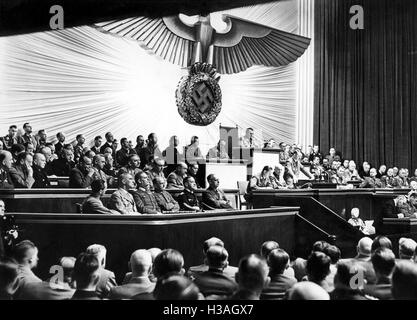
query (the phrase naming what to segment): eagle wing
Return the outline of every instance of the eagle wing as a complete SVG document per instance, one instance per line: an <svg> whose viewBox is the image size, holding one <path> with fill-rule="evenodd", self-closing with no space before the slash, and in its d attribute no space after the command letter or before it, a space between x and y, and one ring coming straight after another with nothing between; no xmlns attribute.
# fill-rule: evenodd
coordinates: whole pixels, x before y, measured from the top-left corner
<svg viewBox="0 0 417 320"><path fill-rule="evenodd" d="M171 16L162 18L134 17L121 20L116 20L100 23L94 25L98 30L116 35L133 39L138 41L145 46L155 54L172 63L185 67L189 66L191 62L195 37L195 29L186 25L180 20L178 16Z"/></svg>
<svg viewBox="0 0 417 320"><path fill-rule="evenodd" d="M216 33L213 42L214 47L213 52L213 62L218 72L224 74L229 74L241 72L254 65L259 65L272 66L276 67L286 65L297 60L303 54L310 44L311 39L291 33L286 32L231 16L224 17L230 19L231 27L228 33Z"/></svg>

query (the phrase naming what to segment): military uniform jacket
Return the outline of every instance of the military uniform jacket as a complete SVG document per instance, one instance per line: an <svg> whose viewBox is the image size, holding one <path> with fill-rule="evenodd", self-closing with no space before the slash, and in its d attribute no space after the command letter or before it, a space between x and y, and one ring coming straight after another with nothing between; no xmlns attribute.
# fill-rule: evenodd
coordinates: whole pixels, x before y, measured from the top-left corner
<svg viewBox="0 0 417 320"><path fill-rule="evenodd" d="M133 197L130 193L123 189L118 188L112 195L111 195L108 207L117 211L121 213L122 214L127 214L137 212L137 210L135 202Z"/></svg>
<svg viewBox="0 0 417 320"><path fill-rule="evenodd" d="M154 193L155 198L161 210L165 211L171 211L176 212L174 211L179 211L179 207L180 209L178 202L174 200L174 199L170 193L164 190L162 190L162 191ZM170 210L167 208L168 203L170 203L174 204L174 208Z"/></svg>
<svg viewBox="0 0 417 320"><path fill-rule="evenodd" d="M180 206L181 210L187 211L191 210L183 205L186 204L189 206L193 207L195 206L200 207L200 204L198 199L195 193L190 192L189 190L185 189L178 197L178 202Z"/></svg>

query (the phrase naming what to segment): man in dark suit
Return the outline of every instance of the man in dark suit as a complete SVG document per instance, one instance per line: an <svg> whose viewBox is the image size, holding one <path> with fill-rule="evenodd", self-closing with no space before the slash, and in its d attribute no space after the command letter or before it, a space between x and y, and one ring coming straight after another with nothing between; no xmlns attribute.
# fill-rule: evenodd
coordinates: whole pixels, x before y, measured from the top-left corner
<svg viewBox="0 0 417 320"><path fill-rule="evenodd" d="M15 188L26 188L31 189L35 181L33 177L33 168L32 170L33 159L32 155L26 152L22 152L18 154L16 164L12 167L11 167L9 172L12 180L12 182Z"/></svg>
<svg viewBox="0 0 417 320"><path fill-rule="evenodd" d="M99 268L98 273L100 278L98 282L96 287L96 291L97 295L103 298L107 297L112 287L117 286L115 275L112 271L105 269L106 263L106 256L107 250L103 245L97 244L93 244L86 248L86 253L95 256L98 260L99 264Z"/></svg>
<svg viewBox="0 0 417 320"><path fill-rule="evenodd" d="M228 296L234 293L237 288L236 282L222 272L228 264L228 252L224 247L215 245L210 247L207 251L206 256L206 263L208 266L208 270L202 273L196 275L194 280L195 284L199 287L201 293L205 296L213 295L222 296Z"/></svg>
<svg viewBox="0 0 417 320"><path fill-rule="evenodd" d="M69 178L69 188L85 188L89 187L94 179L93 177L96 171L92 167L92 160L84 155L80 160L79 164L75 168L71 170Z"/></svg>
<svg viewBox="0 0 417 320"><path fill-rule="evenodd" d="M94 138L94 144L92 148L91 146L91 150L96 154L100 154L100 148L102 144L102 136L99 135Z"/></svg>
<svg viewBox="0 0 417 320"><path fill-rule="evenodd" d="M159 148L158 143L157 144L158 141L157 137L155 133L150 133L148 136L148 142L147 146L142 150L143 155L142 153L139 158L143 159L141 165L144 167L146 164L151 163L151 159L162 158L162 153Z"/></svg>
<svg viewBox="0 0 417 320"><path fill-rule="evenodd" d="M149 276L150 272L152 268L152 258L150 253L146 250L136 250L136 251L132 253L129 264L132 271L131 277L128 282L120 286L115 286L110 289L109 298L110 299L118 300L123 299L131 299L133 296L146 293L152 293L156 285L150 281Z"/></svg>
<svg viewBox="0 0 417 320"><path fill-rule="evenodd" d="M71 299L74 300L101 300L101 299L97 291L97 286L100 280L100 273L101 267L96 255L89 253L81 253L78 257L75 263L73 276L76 283L76 290L74 294Z"/></svg>
<svg viewBox="0 0 417 320"><path fill-rule="evenodd" d="M50 187L50 183L45 169L46 163L46 159L44 155L40 153L36 153L34 156L33 161L33 177L35 180L34 184L33 184L32 188L48 188Z"/></svg>
<svg viewBox="0 0 417 320"><path fill-rule="evenodd" d="M3 150L1 151L0 152L0 189L10 189L14 188L14 187L10 173L10 168L12 167L12 163L13 159L12 154L8 151Z"/></svg>
<svg viewBox="0 0 417 320"><path fill-rule="evenodd" d="M200 204L200 203L194 191L196 190L196 184L194 178L190 177L185 177L184 180L184 190L178 197L178 202L180 206L181 210L188 211L201 211Z"/></svg>
<svg viewBox="0 0 417 320"><path fill-rule="evenodd" d="M230 204L230 200L227 199L224 192L219 187L219 181L218 177L213 174L209 174L207 178L209 185L207 189L203 194L203 203L214 209L233 209Z"/></svg>
<svg viewBox="0 0 417 320"><path fill-rule="evenodd" d="M24 145L28 144L32 144L35 150L36 150L38 144L36 139L34 135L32 135L32 127L29 123L25 123L23 126L23 128L25 132L23 135L18 138L18 143Z"/></svg>
<svg viewBox="0 0 417 320"><path fill-rule="evenodd" d="M6 150L10 151L13 144L18 144L17 130L17 126L15 125L11 125L9 128L8 133L9 131L8 135L4 136L2 139L4 146L3 144L3 149Z"/></svg>
<svg viewBox="0 0 417 320"><path fill-rule="evenodd" d="M386 201L382 209L382 210L376 217L374 224L376 231L377 234L382 234L383 232L383 218L404 218L404 214L400 212L402 211L401 210L407 206L407 198L403 195L401 195L393 199Z"/></svg>
<svg viewBox="0 0 417 320"><path fill-rule="evenodd" d="M268 256L267 260L269 268L269 276L271 280L268 286L263 289L261 296L261 300L269 300L282 299L284 296L286 291L292 287L297 281L295 277L291 277L284 274L284 272L289 266L289 256L284 250L280 249L274 249Z"/></svg>
<svg viewBox="0 0 417 320"><path fill-rule="evenodd" d="M337 266L337 271L334 280L334 285L335 289L330 293L330 300L368 300L362 290L363 283L359 283L357 288L352 287L351 284L352 276L357 275L363 272L360 266L353 260L345 260L339 262Z"/></svg>
<svg viewBox="0 0 417 320"><path fill-rule="evenodd" d="M58 132L56 135L58 141L55 145L55 153L58 155L60 155L64 147L65 139L66 138L64 133L62 132Z"/></svg>
<svg viewBox="0 0 417 320"><path fill-rule="evenodd" d="M73 151L69 148L63 148L58 159L54 160L51 164L52 172L55 175L61 177L66 177L70 175L71 170L75 167L74 156Z"/></svg>
<svg viewBox="0 0 417 320"><path fill-rule="evenodd" d="M394 269L396 262L394 253L390 249L386 248L379 248L372 253L371 261L375 271L377 282L376 280L376 284L366 284L364 290L365 293L376 298L380 300L392 300L391 283L391 275Z"/></svg>
<svg viewBox="0 0 417 320"><path fill-rule="evenodd" d="M381 180L376 177L377 176L377 172L375 168L371 168L369 172L369 176L365 176L363 177L364 181L361 183L359 187L362 188L382 188L383 186Z"/></svg>
<svg viewBox="0 0 417 320"><path fill-rule="evenodd" d="M392 277L392 295L395 300L417 300L417 264L410 261L399 261L394 269Z"/></svg>
<svg viewBox="0 0 417 320"><path fill-rule="evenodd" d="M136 152L130 145L128 139L124 137L124 138L121 139L121 149L116 152L116 159L115 159L118 166L118 167L122 167L127 165L129 160L129 156L135 154L136 154Z"/></svg>

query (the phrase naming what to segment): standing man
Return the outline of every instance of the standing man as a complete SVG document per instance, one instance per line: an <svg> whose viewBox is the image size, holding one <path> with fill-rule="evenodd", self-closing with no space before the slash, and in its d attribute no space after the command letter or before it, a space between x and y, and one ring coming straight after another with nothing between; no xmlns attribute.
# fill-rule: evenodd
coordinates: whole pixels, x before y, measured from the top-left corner
<svg viewBox="0 0 417 320"><path fill-rule="evenodd" d="M240 138L240 143L241 147L246 148L260 148L262 147L262 143L260 143L255 139L254 132L253 128L247 128L244 136Z"/></svg>
<svg viewBox="0 0 417 320"><path fill-rule="evenodd" d="M183 153L179 149L179 141L178 137L175 135L170 138L169 146L162 152L162 155L168 165L168 172L170 172L174 170L176 165L180 162L184 161L184 157Z"/></svg>
<svg viewBox="0 0 417 320"><path fill-rule="evenodd" d="M75 162L78 163L83 155L84 146L85 140L84 136L82 134L78 134L76 137L77 144L74 147L74 154Z"/></svg>
<svg viewBox="0 0 417 320"><path fill-rule="evenodd" d="M161 152L157 143L158 139L155 133L150 133L148 136L148 143L147 147L143 150L143 159L144 161L141 165L143 168L146 164L150 163L150 159L162 158L162 152Z"/></svg>
<svg viewBox="0 0 417 320"><path fill-rule="evenodd" d="M13 158L11 153L8 151L3 150L1 151L0 152L0 189L13 189L14 187L10 173L10 168L11 170Z"/></svg>
<svg viewBox="0 0 417 320"><path fill-rule="evenodd" d="M126 166L128 162L130 154L131 155L136 154L136 151L130 147L130 145L128 139L124 137L124 138L121 139L121 149L116 152L116 162L118 165L118 167Z"/></svg>
<svg viewBox="0 0 417 320"><path fill-rule="evenodd" d="M100 151L101 154L104 154L106 149L107 148L111 148L113 151L113 145L114 137L112 133L111 132L107 132L105 135L106 142L105 144L101 146ZM115 155L116 154L113 154L113 158Z"/></svg>
<svg viewBox="0 0 417 320"><path fill-rule="evenodd" d="M23 126L23 128L25 132L23 135L18 138L18 143L24 145L29 144L29 143L33 145L34 149L38 148L37 147L37 142L36 138L32 135L32 127L29 123L25 123Z"/></svg>
<svg viewBox="0 0 417 320"><path fill-rule="evenodd" d="M102 137L99 135L94 138L94 144L92 148L90 149L96 154L100 154L101 152L100 153L100 148L102 144Z"/></svg>
<svg viewBox="0 0 417 320"><path fill-rule="evenodd" d="M33 177L35 181L32 187L33 188L49 188L50 186L50 182L48 178L47 173L45 169L46 165L46 160L45 156L41 153L37 153L34 155L33 162Z"/></svg>
<svg viewBox="0 0 417 320"><path fill-rule="evenodd" d="M9 134L3 137L4 149L10 151L13 144L18 144L17 130L17 126L15 125L11 125L9 128L8 133Z"/></svg>
<svg viewBox="0 0 417 320"><path fill-rule="evenodd" d="M65 138L66 138L64 133L62 132L58 132L56 135L58 141L55 145L55 151L57 155L60 155L63 148L64 148L65 142Z"/></svg>
<svg viewBox="0 0 417 320"><path fill-rule="evenodd" d="M134 198L128 191L135 188L135 183L134 179L131 174L126 173L122 173L124 174L119 175L118 181L119 185L118 189L111 195L109 203L109 208L117 211L122 214L126 214L137 213L137 210Z"/></svg>
<svg viewBox="0 0 417 320"><path fill-rule="evenodd" d="M219 187L219 179L213 174L209 174L207 178L208 184L209 182L209 186L207 189L203 194L203 202L207 205L213 208L218 209L233 209L231 205L230 206L230 202L226 197L223 191Z"/></svg>
<svg viewBox="0 0 417 320"><path fill-rule="evenodd" d="M37 136L35 137L37 141L37 146L35 150L38 151L40 151L42 147L44 147L46 145L47 141L47 134L45 130L46 129L41 129L40 131L39 129Z"/></svg>

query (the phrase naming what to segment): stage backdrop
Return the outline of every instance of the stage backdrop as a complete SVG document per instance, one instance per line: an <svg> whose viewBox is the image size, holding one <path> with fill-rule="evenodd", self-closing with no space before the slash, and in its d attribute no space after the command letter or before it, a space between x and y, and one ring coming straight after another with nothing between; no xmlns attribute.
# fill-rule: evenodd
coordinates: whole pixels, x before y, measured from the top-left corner
<svg viewBox="0 0 417 320"><path fill-rule="evenodd" d="M220 82L223 95L222 111L216 122L207 127L197 127L186 124L179 115L175 103L175 90L180 78L186 71L150 53L134 41L102 33L91 27L86 26L56 31L44 32L0 38L0 134L6 134L9 124L17 124L20 129L24 122L30 121L35 131L45 128L51 137L61 129L72 141L77 133L83 133L90 142L95 136L111 130L117 138L126 137L134 141L138 134L158 133L161 147L166 146L171 135L178 134L181 144L189 143L191 135L198 135L204 150L215 145L219 138L219 124L238 127L243 130L247 127L256 128L256 133L264 139L272 137L278 141L293 142L302 142L296 134L297 126L297 94L303 94L297 87L297 77L305 77L297 71L297 63L278 68L253 67L241 73L232 75L222 75ZM297 32L300 12L298 0L289 0L224 11L240 17L290 32Z"/></svg>
<svg viewBox="0 0 417 320"><path fill-rule="evenodd" d="M326 153L329 147L336 147L347 158L360 161L367 160L376 165L384 163L390 166L394 165L413 169L417 167L417 118L416 114L417 96L417 0L316 0L315 27L315 65L316 69L315 86L315 119L314 138ZM364 30L349 29L349 8L354 5L362 5L364 10Z"/></svg>

